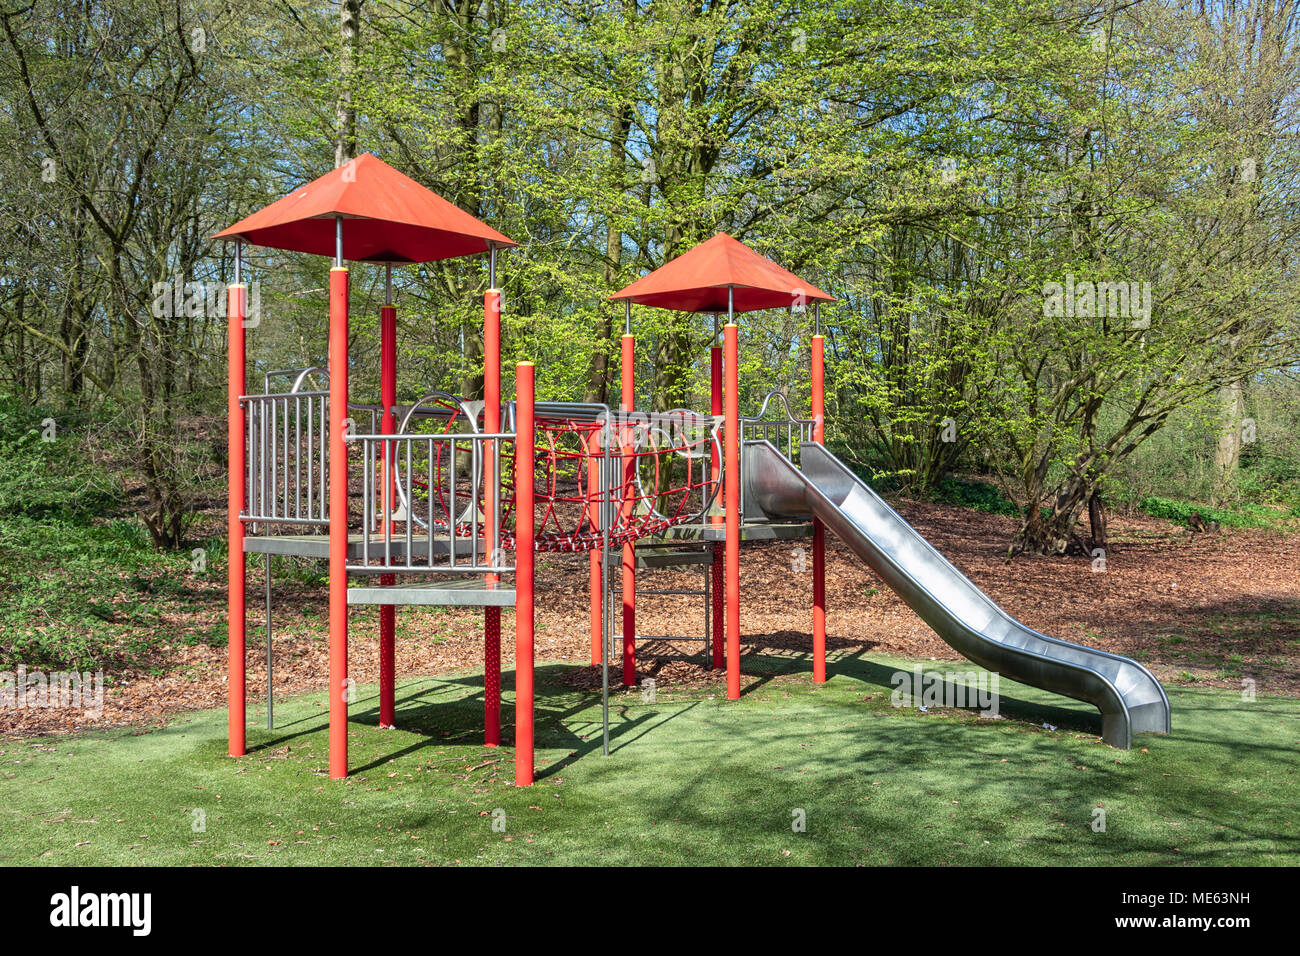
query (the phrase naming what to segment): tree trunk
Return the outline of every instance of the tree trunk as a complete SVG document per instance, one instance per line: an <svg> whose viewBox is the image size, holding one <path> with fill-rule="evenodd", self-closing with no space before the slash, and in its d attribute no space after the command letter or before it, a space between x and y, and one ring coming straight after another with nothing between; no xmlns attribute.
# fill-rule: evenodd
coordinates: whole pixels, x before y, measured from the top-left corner
<svg viewBox="0 0 1300 956"><path fill-rule="evenodd" d="M619 306L604 308L599 331L600 341L592 356L585 400L589 402L609 403L612 367L611 355L615 345L614 327ZM624 106L614 118L609 154L610 204L616 204L626 188L625 165L625 150L632 117L630 107ZM621 269L623 233L616 223L612 210L606 226L605 284L607 288L615 288Z"/></svg>
<svg viewBox="0 0 1300 956"><path fill-rule="evenodd" d="M1239 381L1222 386L1219 391L1221 414L1221 428L1215 453L1213 498L1220 506L1235 497L1237 488L1237 474L1242 442L1242 423L1245 410L1243 384Z"/></svg>
<svg viewBox="0 0 1300 956"><path fill-rule="evenodd" d="M359 43L361 0L342 0L340 7L340 35L341 41L339 63L339 92L336 109L337 134L335 148L335 164L337 168L355 158L357 150L355 110L352 91Z"/></svg>
<svg viewBox="0 0 1300 956"><path fill-rule="evenodd" d="M1089 498L1088 505L1090 531L1089 552L1099 549L1106 550L1108 546L1107 513L1105 504L1099 491L1094 490Z"/></svg>
<svg viewBox="0 0 1300 956"><path fill-rule="evenodd" d="M24 330L25 306L27 294L26 285L19 288L17 296L15 332L14 377L17 392L21 395L32 395L27 375L28 359ZM33 405L39 400L38 396L33 399Z"/></svg>
<svg viewBox="0 0 1300 956"><path fill-rule="evenodd" d="M1075 538L1075 529L1081 512L1086 504L1090 507L1096 483L1083 475L1075 475L1066 480L1051 508L1045 511L1039 505L1040 497L1031 497L1022 527L1013 541L1008 557L1024 552L1048 555L1064 555Z"/></svg>

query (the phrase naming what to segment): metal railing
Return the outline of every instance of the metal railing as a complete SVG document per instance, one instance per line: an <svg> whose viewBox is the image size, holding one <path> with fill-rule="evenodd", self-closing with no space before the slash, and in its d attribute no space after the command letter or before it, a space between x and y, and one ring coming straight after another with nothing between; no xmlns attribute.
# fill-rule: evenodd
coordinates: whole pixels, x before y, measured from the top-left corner
<svg viewBox="0 0 1300 956"><path fill-rule="evenodd" d="M794 417L790 409L787 397L780 390L773 390L766 395L757 415L740 417L740 470L743 475L746 467L746 443L753 441L767 441L797 464L801 444L813 441L815 421L811 418L803 419ZM768 418L768 409L774 400L779 401L784 418ZM744 482L741 482L741 520L744 521L745 509Z"/></svg>
<svg viewBox="0 0 1300 956"><path fill-rule="evenodd" d="M351 531L362 536L350 571L443 571L473 573L506 573L502 534L507 536L512 488L505 486L506 507L502 509L503 444L514 441L514 405L503 402L500 433L481 434L482 403L433 392L413 404L395 407L396 434L381 435L382 405L348 403L354 430L348 455ZM244 518L255 533L322 533L329 527L329 391L310 380L329 381L324 368L266 372L266 394L242 396L247 422L248 464ZM536 410L539 428L548 420L591 423L599 432L598 499L592 516L602 538L618 520L621 506L612 491L623 483L624 443L645 415L612 411L602 404L538 403ZM775 390L766 395L757 414L740 418L741 472L746 468L746 444L766 440L797 463L800 445L813 439L814 421L793 417L785 394ZM683 454L691 458L685 466L708 474L714 454L723 465L719 418L679 409L656 417L671 420L664 467ZM720 482L707 481L690 495L689 516L663 516L639 466L632 471L636 493L651 518L708 524L721 500ZM269 392L273 380L293 377L289 391ZM483 503L489 473L497 476L490 506ZM514 455L506 449L503 462L509 467ZM741 520L746 511L742 482Z"/></svg>
<svg viewBox="0 0 1300 956"><path fill-rule="evenodd" d="M318 367L266 371L264 378L264 393L241 396L240 402L245 407L247 462L245 505L240 517L251 524L253 534L327 528L329 523L329 411L328 370ZM355 431L378 432L383 406L349 401L349 413ZM450 413L446 409L422 407L418 404L394 407L394 416L405 423L415 420L447 418ZM349 495L355 496L358 486L365 484L359 461L349 456ZM272 383L292 379L288 391L271 391ZM323 382L325 387L304 388L313 377ZM377 498L370 498L374 512L378 512Z"/></svg>
<svg viewBox="0 0 1300 956"><path fill-rule="evenodd" d="M329 482L329 388L306 390L302 386L314 375L328 382L328 370L317 367L298 370L274 370L264 374L265 393L241 396L246 418L247 467L245 505L241 518L251 523L254 534L285 526L326 527L329 522L328 494ZM376 430L380 407L349 404L349 414L369 420L369 430ZM293 382L288 392L270 392L272 380L293 376Z"/></svg>
<svg viewBox="0 0 1300 956"><path fill-rule="evenodd" d="M370 433L349 436L348 443L358 450L363 479L361 536L358 562L347 565L350 572L432 571L454 573L509 573L515 570L503 547L502 462L514 454L512 448L503 456L503 446L513 446L513 433L408 434L388 435ZM395 515L397 499L394 479L385 480L386 469L382 467L386 452L404 477L408 507Z"/></svg>
<svg viewBox="0 0 1300 956"><path fill-rule="evenodd" d="M786 396L780 391L772 391L766 395L758 413L754 416L740 418L742 448L746 441L763 440L769 442L793 461L797 461L800 444L813 441L814 420L795 418L792 414ZM773 400L778 400L784 413L784 418L767 419L768 409Z"/></svg>

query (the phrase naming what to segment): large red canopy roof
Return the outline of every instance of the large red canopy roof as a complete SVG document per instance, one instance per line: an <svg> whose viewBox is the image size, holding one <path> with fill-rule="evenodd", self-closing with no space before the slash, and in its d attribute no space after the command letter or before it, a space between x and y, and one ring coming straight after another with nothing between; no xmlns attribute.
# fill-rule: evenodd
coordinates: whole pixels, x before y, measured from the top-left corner
<svg viewBox="0 0 1300 956"><path fill-rule="evenodd" d="M734 311L739 313L769 308L782 308L803 302L834 301L833 297L749 248L726 233L719 233L619 291L609 298L686 312L728 312L728 286L733 289Z"/></svg>
<svg viewBox="0 0 1300 956"><path fill-rule="evenodd" d="M351 162L337 168L215 235L219 239L241 239L255 245L334 257L335 251L335 216L343 216L343 254L344 260L382 262L424 262L486 252L492 244L506 248L517 244L368 152Z"/></svg>

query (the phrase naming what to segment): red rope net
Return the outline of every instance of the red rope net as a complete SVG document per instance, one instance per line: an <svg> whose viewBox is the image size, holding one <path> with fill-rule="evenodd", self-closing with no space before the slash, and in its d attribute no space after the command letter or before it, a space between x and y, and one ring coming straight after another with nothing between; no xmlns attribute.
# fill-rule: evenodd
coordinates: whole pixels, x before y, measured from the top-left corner
<svg viewBox="0 0 1300 956"><path fill-rule="evenodd" d="M616 415L616 420L536 419L535 456L536 550L551 552L580 552L610 546L657 534L698 517L714 499L719 482L719 449L713 419L688 412L648 414ZM483 532L484 499L489 477L474 472L469 442L458 442L454 456L450 439L458 417L454 412L442 431L449 439L432 442L430 476L414 473L403 479L403 461L398 461L399 484L403 484L401 499L420 526L429 525L429 487L434 488L433 531L446 534L453 525L455 534L466 537ZM502 438L500 456L501 544L509 549L515 547L512 516L515 496L513 441Z"/></svg>

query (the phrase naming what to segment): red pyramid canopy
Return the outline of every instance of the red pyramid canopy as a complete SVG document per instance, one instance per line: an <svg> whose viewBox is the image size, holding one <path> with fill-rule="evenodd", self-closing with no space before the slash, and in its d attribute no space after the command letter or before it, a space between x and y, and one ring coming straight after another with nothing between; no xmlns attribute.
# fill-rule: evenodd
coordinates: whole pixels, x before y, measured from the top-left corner
<svg viewBox="0 0 1300 956"><path fill-rule="evenodd" d="M768 308L788 307L799 302L834 301L833 297L762 256L725 233L719 233L611 296L612 300L628 299L635 303L686 312L728 312L728 286L733 288L734 311L738 313Z"/></svg>
<svg viewBox="0 0 1300 956"><path fill-rule="evenodd" d="M350 163L337 168L215 235L219 239L240 239L256 245L333 257L335 253L335 216L343 216L343 256L345 260L383 262L424 262L486 252L490 243L509 248L516 243L367 152Z"/></svg>

